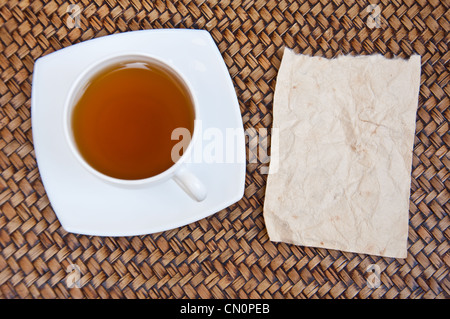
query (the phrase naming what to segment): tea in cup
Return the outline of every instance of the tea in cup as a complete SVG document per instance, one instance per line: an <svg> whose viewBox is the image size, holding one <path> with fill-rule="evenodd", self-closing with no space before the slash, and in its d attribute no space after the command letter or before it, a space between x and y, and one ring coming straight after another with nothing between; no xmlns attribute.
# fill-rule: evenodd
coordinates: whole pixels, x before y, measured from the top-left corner
<svg viewBox="0 0 450 319"><path fill-rule="evenodd" d="M186 192L199 202L206 198L206 189L202 182L186 168L185 162L190 154L196 135L196 117L198 113L197 101L189 83L180 72L158 58L140 53L130 53L109 57L93 65L80 75L71 88L65 107L64 127L68 143L74 155L87 170L99 178L117 185L128 186L147 185L173 178L181 187ZM183 128L191 137L175 156L173 150L178 141L174 140L172 136L174 131Z"/></svg>

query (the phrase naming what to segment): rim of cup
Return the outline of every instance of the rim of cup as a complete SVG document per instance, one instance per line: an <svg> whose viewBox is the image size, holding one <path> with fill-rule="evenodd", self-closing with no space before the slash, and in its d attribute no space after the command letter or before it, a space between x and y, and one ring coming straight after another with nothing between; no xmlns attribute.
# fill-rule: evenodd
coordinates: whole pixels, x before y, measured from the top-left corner
<svg viewBox="0 0 450 319"><path fill-rule="evenodd" d="M80 164L88 171L102 180L115 184L126 186L135 186L142 185L164 180L172 177L184 162L188 159L191 154L192 148L196 138L198 129L196 122L198 119L198 101L191 85L182 72L179 71L175 66L159 57L144 53L136 52L125 52L105 57L88 66L84 71L79 74L70 89L64 104L64 116L63 120L64 132L67 143L72 153ZM117 63L126 61L135 62L146 62L159 64L173 72L181 81L184 85L193 103L194 119L194 129L188 146L181 157L171 166L166 170L156 175L142 179L130 180L116 178L102 173L92 167L83 157L79 151L73 136L71 120L73 108L78 100L82 95L84 90L89 83L89 80L107 67Z"/></svg>

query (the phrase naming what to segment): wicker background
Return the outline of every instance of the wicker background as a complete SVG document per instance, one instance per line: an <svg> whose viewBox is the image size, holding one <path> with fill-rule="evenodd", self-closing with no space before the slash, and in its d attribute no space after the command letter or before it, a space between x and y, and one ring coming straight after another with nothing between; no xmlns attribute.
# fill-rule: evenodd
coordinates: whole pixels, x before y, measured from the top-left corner
<svg viewBox="0 0 450 319"><path fill-rule="evenodd" d="M367 19L376 12L367 10L368 1L353 2L316 0L308 2L280 1L143 1L133 0L83 1L78 3L81 10L77 20L75 11L67 12L69 3L59 0L0 1L0 298L450 298L449 144L449 1L375 1L380 7L380 28L369 28ZM245 195L238 203L203 220L175 230L145 236L112 238L74 235L62 229L50 205L41 181L34 154L30 113L31 84L34 61L41 56L82 41L124 31L156 28L187 28L208 30L217 44L232 77L239 101L245 128L271 128L273 94L283 46L294 48L296 52L331 57L341 54L362 54L381 53L386 56L408 57L414 52L422 55L422 71L412 172L408 256L403 260L273 243L268 240L262 213L266 176L259 171L264 163L248 164ZM70 264L76 264L81 272L81 288L68 288L66 281ZM379 288L373 289L365 282L372 274L365 271L370 264L379 265L381 273Z"/></svg>

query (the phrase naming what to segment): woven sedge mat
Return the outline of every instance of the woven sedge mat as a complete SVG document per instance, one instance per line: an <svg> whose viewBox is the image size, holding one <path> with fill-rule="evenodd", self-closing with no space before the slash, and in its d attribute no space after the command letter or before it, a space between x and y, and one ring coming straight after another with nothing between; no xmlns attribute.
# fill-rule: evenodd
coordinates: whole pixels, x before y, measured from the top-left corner
<svg viewBox="0 0 450 319"><path fill-rule="evenodd" d="M0 2L0 298L450 298L449 143L449 9L447 1L380 1L372 8L367 1L349 2L317 0L303 3L288 1L141 1L135 0L81 1L76 8L59 0ZM404 260L269 242L262 213L266 179L266 161L259 157L247 165L245 196L239 202L207 218L180 228L156 234L132 237L95 237L71 234L61 228L43 188L34 154L30 113L30 96L34 61L41 56L82 41L124 31L159 28L187 28L208 30L217 44L232 77L239 101L245 129L252 129L263 143L269 143L274 86L283 46L294 48L296 52L331 57L341 54L363 54L380 53L388 57L397 56L406 58L414 52L422 55L422 73L412 171L408 255ZM256 150L247 143L248 154L255 154ZM80 281L68 281L75 271Z"/></svg>

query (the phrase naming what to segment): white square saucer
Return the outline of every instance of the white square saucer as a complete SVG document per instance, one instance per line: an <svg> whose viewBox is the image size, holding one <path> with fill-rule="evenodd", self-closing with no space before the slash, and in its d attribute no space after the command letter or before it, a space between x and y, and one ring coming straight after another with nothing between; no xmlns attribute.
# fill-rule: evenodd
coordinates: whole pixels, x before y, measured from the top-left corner
<svg viewBox="0 0 450 319"><path fill-rule="evenodd" d="M242 119L235 91L226 66L217 47L208 32L197 30L163 30L135 31L102 37L71 46L45 56L37 60L34 67L31 104L33 137L39 171L50 202L63 228L72 233L103 236L128 236L155 233L183 226L211 215L238 201L243 196L245 183L245 140ZM63 106L72 84L80 73L98 60L115 53L128 51L148 53L174 65L192 85L198 97L200 119L202 128L200 136L193 146L193 159L187 166L206 186L208 194L204 201L197 202L191 198L172 180L160 184L139 189L127 189L107 183L90 174L73 156L65 139L63 128ZM228 138L222 142L224 149L207 150L211 138ZM221 158L213 152L220 153L227 152Z"/></svg>

